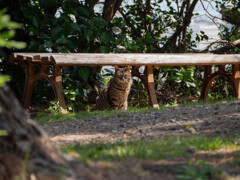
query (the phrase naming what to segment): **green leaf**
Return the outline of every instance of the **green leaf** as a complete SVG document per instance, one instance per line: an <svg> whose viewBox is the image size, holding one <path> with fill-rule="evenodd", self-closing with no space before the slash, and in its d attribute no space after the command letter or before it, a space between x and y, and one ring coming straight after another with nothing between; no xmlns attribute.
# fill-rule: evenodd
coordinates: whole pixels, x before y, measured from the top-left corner
<svg viewBox="0 0 240 180"><path fill-rule="evenodd" d="M21 42L15 41L11 40L13 41L8 41L9 46L12 47L19 49L21 49L25 48L27 44L25 42Z"/></svg>
<svg viewBox="0 0 240 180"><path fill-rule="evenodd" d="M38 49L39 45L39 42L37 41L31 41L28 46L28 50L33 50Z"/></svg>
<svg viewBox="0 0 240 180"><path fill-rule="evenodd" d="M78 73L81 78L85 81L87 81L88 77L90 76L90 72L89 69L85 67L82 67L78 69Z"/></svg>
<svg viewBox="0 0 240 180"><path fill-rule="evenodd" d="M149 44L150 42L150 37L151 39L150 32L148 31L146 31L145 37L144 42L145 40L145 43Z"/></svg>
<svg viewBox="0 0 240 180"><path fill-rule="evenodd" d="M69 48L62 46L64 47L60 46L58 48L57 46L58 52L65 53L69 53L70 52Z"/></svg>
<svg viewBox="0 0 240 180"><path fill-rule="evenodd" d="M97 35L98 34L94 33L91 29L87 29L84 31L84 35L88 42L90 42L94 40Z"/></svg>
<svg viewBox="0 0 240 180"><path fill-rule="evenodd" d="M0 130L0 136L7 136L8 134L9 133L5 130Z"/></svg>
<svg viewBox="0 0 240 180"><path fill-rule="evenodd" d="M87 27L87 26L83 24L82 24L80 25L79 26L82 31L84 31Z"/></svg>
<svg viewBox="0 0 240 180"><path fill-rule="evenodd" d="M88 16L90 16L90 12L88 8L86 7L79 7L79 11L82 16L90 17Z"/></svg>
<svg viewBox="0 0 240 180"><path fill-rule="evenodd" d="M79 25L75 23L72 23L71 25L71 29L74 31L80 31L81 29Z"/></svg>
<svg viewBox="0 0 240 180"><path fill-rule="evenodd" d="M42 34L39 35L40 40L41 39L45 39L49 37L47 35L42 33Z"/></svg>
<svg viewBox="0 0 240 180"><path fill-rule="evenodd" d="M0 87L3 86L4 83L10 81L11 80L10 76L2 75L0 77Z"/></svg>
<svg viewBox="0 0 240 180"><path fill-rule="evenodd" d="M109 53L110 52L110 48L106 46L101 45L99 50L101 54L102 53Z"/></svg>
<svg viewBox="0 0 240 180"><path fill-rule="evenodd" d="M185 82L187 87L196 87L195 83L189 82Z"/></svg>
<svg viewBox="0 0 240 180"><path fill-rule="evenodd" d="M53 47L53 43L50 41L46 41L44 45L45 45L46 48L49 48Z"/></svg>
<svg viewBox="0 0 240 180"><path fill-rule="evenodd" d="M152 20L152 16L151 15L147 15L146 18L146 20L151 21Z"/></svg>
<svg viewBox="0 0 240 180"><path fill-rule="evenodd" d="M108 33L104 32L103 32L100 37L101 42L106 43L110 41L111 39L111 37Z"/></svg>
<svg viewBox="0 0 240 180"><path fill-rule="evenodd" d="M39 22L37 18L33 16L32 18L31 16L31 20L34 26L37 28L39 27Z"/></svg>
<svg viewBox="0 0 240 180"><path fill-rule="evenodd" d="M73 36L68 39L70 42L68 45L71 49L77 49L78 47L79 41L77 37Z"/></svg>
<svg viewBox="0 0 240 180"><path fill-rule="evenodd" d="M58 5L58 1L56 0L39 0L39 3L40 7L45 9L53 7Z"/></svg>
<svg viewBox="0 0 240 180"><path fill-rule="evenodd" d="M97 18L94 20L94 24L97 28L98 26L101 27L105 27L109 25L110 24L103 19L101 18Z"/></svg>
<svg viewBox="0 0 240 180"><path fill-rule="evenodd" d="M60 38L63 33L63 28L59 27L55 27L57 28L52 29L51 33L51 37L54 39L58 38L59 36Z"/></svg>
<svg viewBox="0 0 240 180"><path fill-rule="evenodd" d="M5 40L8 40L14 37L15 35L15 30L10 30L8 31L2 32L1 34L1 38Z"/></svg>
<svg viewBox="0 0 240 180"><path fill-rule="evenodd" d="M69 44L71 42L69 40L63 37L56 40L57 45L58 44Z"/></svg>

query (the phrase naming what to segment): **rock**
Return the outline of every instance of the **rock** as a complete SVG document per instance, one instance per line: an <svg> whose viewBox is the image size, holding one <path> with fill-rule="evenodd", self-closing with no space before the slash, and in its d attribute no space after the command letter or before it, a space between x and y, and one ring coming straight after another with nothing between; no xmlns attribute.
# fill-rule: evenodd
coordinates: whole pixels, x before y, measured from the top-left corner
<svg viewBox="0 0 240 180"><path fill-rule="evenodd" d="M144 130L140 129L137 131L142 134L144 132L142 131Z"/></svg>
<svg viewBox="0 0 240 180"><path fill-rule="evenodd" d="M195 129L199 131L200 130L203 128L203 125L199 124L197 124L193 126Z"/></svg>
<svg viewBox="0 0 240 180"><path fill-rule="evenodd" d="M120 124L119 127L126 128L128 126L124 123L122 124Z"/></svg>
<svg viewBox="0 0 240 180"><path fill-rule="evenodd" d="M196 128L195 130L192 126L186 126L186 130L192 134L197 134Z"/></svg>
<svg viewBox="0 0 240 180"><path fill-rule="evenodd" d="M205 121L205 125L207 126L212 125L212 123L208 121Z"/></svg>
<svg viewBox="0 0 240 180"><path fill-rule="evenodd" d="M198 150L197 149L195 146L191 146L187 148L186 151L186 152L190 153L194 153Z"/></svg>
<svg viewBox="0 0 240 180"><path fill-rule="evenodd" d="M170 119L170 122L175 123L176 123L176 119Z"/></svg>

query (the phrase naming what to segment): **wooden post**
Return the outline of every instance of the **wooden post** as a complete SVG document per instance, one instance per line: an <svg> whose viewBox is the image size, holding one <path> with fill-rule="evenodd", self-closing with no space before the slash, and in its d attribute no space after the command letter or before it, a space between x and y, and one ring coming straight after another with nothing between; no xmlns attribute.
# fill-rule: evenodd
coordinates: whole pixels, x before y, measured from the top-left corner
<svg viewBox="0 0 240 180"><path fill-rule="evenodd" d="M236 95L239 100L240 98L240 77L239 64L234 64L232 68L233 74L233 76L235 88Z"/></svg>
<svg viewBox="0 0 240 180"><path fill-rule="evenodd" d="M156 93L154 85L154 81L153 68L152 66L146 66L147 70L146 68L146 75L145 73L147 81L147 86L149 98L149 102L151 106L155 108L159 108L159 105L156 97Z"/></svg>

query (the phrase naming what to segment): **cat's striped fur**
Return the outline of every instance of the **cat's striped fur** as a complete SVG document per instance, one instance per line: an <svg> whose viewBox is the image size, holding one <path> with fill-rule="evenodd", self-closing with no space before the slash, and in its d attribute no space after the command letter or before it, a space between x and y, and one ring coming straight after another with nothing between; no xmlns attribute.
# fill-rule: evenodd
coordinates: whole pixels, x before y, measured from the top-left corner
<svg viewBox="0 0 240 180"><path fill-rule="evenodd" d="M127 110L128 106L128 101L127 101L130 90L131 84L131 77L130 66L128 66L124 68L119 68L115 65L115 74L113 78L104 88L96 102L96 109L102 110L106 109L123 110Z"/></svg>

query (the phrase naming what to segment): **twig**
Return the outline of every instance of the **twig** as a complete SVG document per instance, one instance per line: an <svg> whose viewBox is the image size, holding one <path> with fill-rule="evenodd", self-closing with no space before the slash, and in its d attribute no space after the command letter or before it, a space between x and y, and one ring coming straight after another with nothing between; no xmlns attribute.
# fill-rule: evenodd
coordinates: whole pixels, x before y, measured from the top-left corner
<svg viewBox="0 0 240 180"><path fill-rule="evenodd" d="M119 10L120 14L121 14L128 25L132 30L133 31L133 35L137 37L138 37L143 40L143 38L140 32L134 27L133 23L131 23L127 16L124 14L122 10Z"/></svg>

